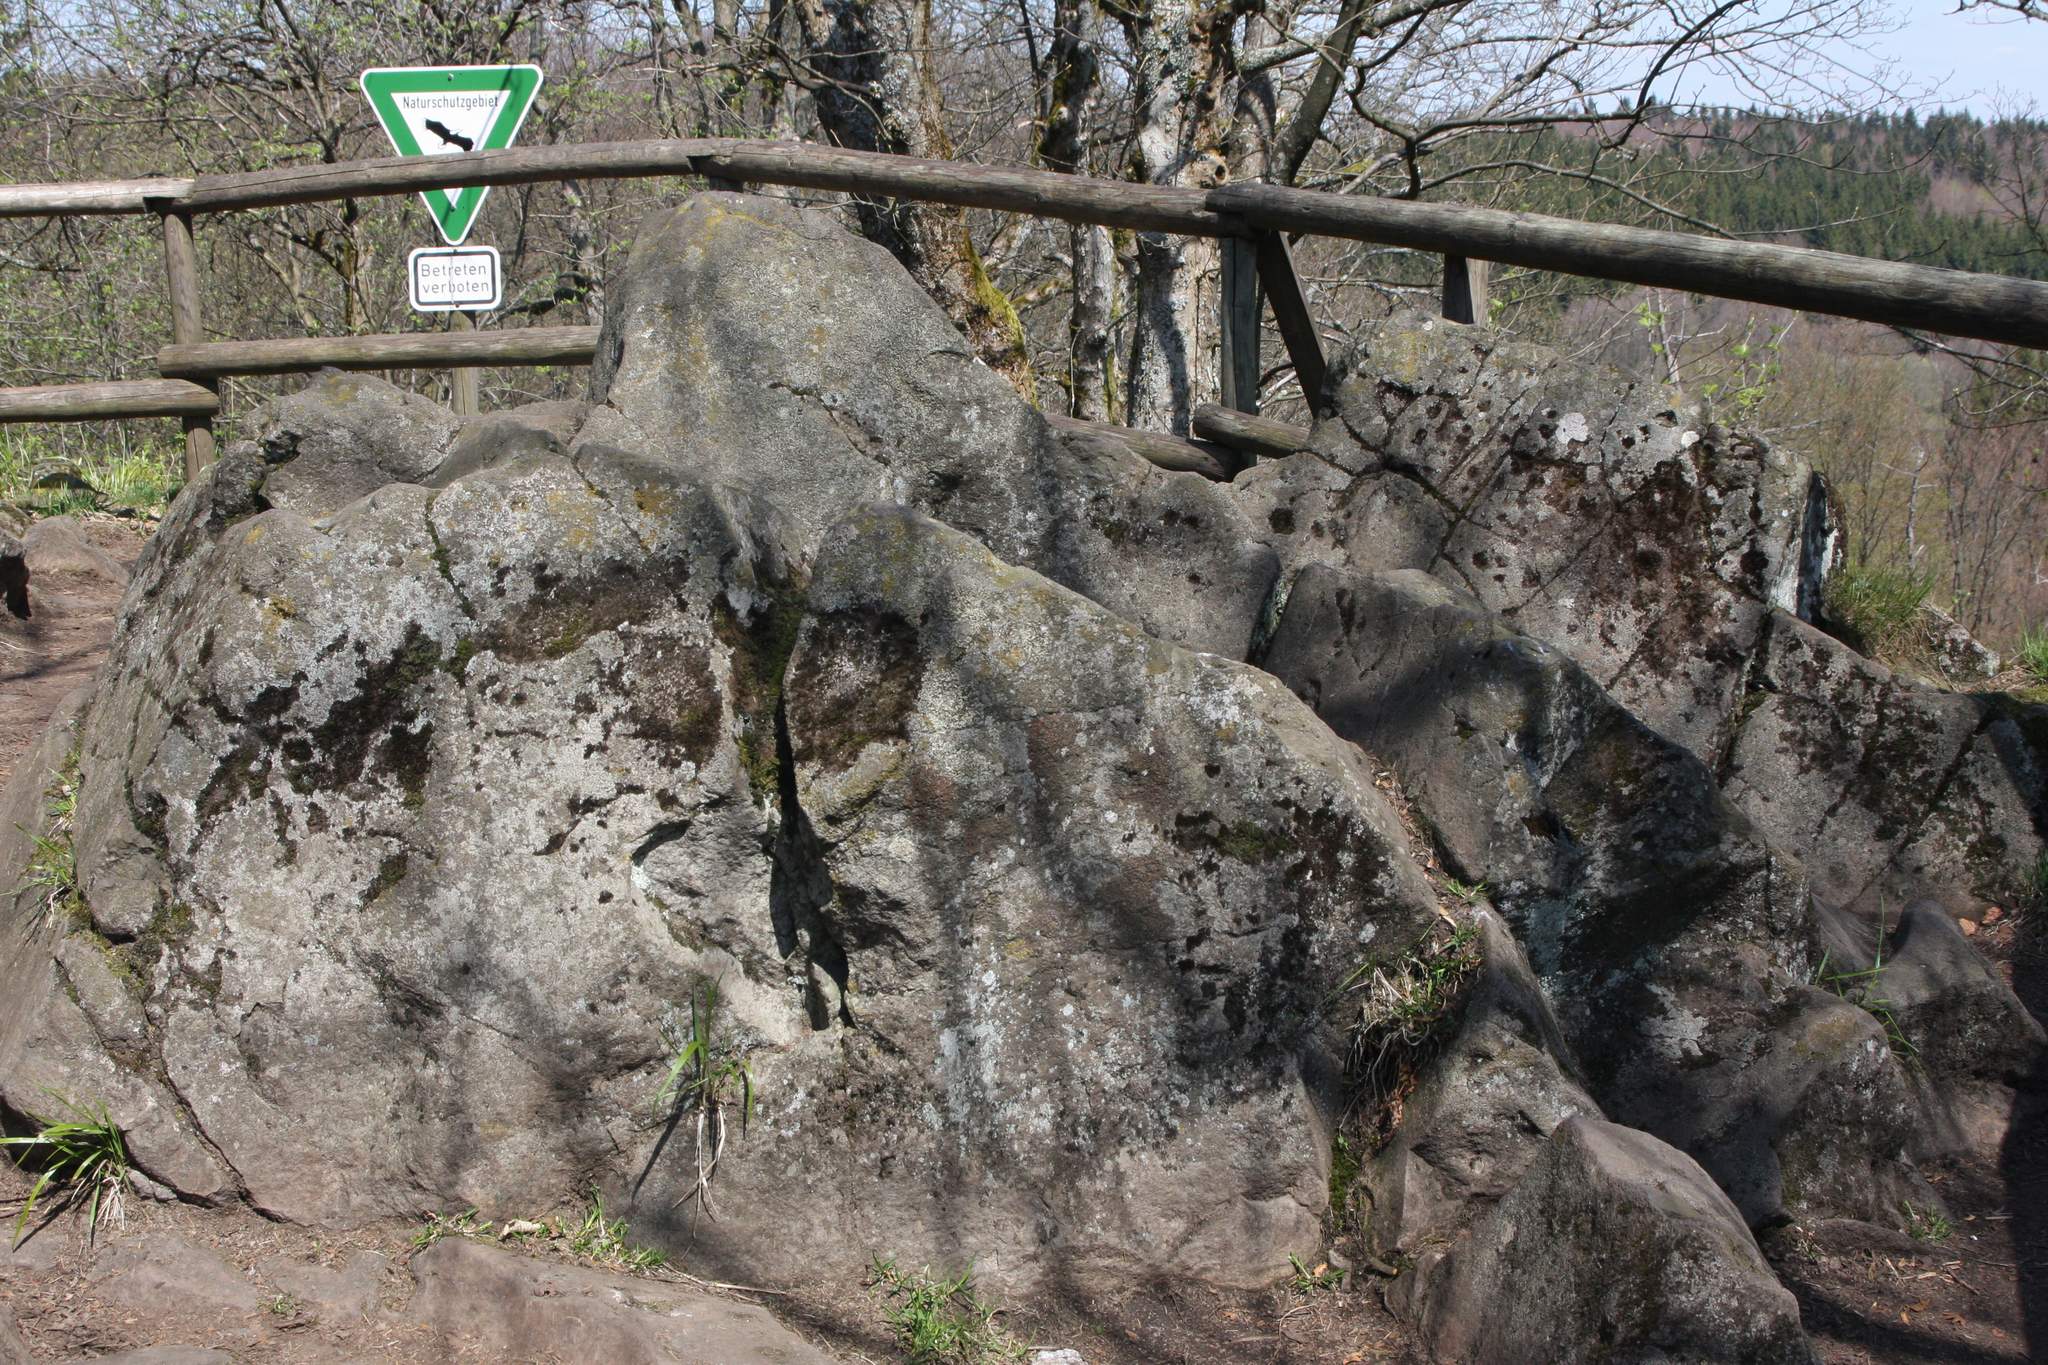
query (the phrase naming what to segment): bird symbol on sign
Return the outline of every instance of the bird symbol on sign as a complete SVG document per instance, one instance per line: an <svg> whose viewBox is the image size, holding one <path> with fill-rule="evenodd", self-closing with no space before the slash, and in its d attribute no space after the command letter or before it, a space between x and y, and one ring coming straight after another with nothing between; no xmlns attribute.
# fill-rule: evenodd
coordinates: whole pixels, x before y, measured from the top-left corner
<svg viewBox="0 0 2048 1365"><path fill-rule="evenodd" d="M425 120L424 126L427 130L439 136L444 145L455 145L465 152L474 150L474 140L454 132L438 120Z"/></svg>

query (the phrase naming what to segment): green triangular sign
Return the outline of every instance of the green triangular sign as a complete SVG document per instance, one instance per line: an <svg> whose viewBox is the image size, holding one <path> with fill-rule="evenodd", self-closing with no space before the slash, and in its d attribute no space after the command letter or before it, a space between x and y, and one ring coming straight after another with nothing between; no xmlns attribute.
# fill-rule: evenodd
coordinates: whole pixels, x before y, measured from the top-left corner
<svg viewBox="0 0 2048 1365"><path fill-rule="evenodd" d="M443 155L475 150L497 150L511 146L542 82L542 71L534 65L383 68L364 71L359 81L397 152L402 156ZM446 243L459 246L470 231L488 193L488 187L473 186L456 190L425 190L420 194Z"/></svg>

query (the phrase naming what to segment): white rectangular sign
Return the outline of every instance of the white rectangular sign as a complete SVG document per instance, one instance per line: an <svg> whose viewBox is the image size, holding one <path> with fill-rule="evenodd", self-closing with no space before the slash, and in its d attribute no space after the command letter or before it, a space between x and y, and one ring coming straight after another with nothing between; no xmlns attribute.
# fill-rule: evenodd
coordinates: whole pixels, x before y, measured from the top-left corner
<svg viewBox="0 0 2048 1365"><path fill-rule="evenodd" d="M412 308L421 311L487 310L500 306L502 287L499 253L489 245L451 248L424 248L411 251L407 264Z"/></svg>

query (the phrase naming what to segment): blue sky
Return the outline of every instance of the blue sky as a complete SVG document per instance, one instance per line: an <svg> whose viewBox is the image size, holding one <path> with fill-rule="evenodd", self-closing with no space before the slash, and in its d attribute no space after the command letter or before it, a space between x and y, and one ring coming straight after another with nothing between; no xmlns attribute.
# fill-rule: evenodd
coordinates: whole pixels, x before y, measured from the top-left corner
<svg viewBox="0 0 2048 1365"><path fill-rule="evenodd" d="M1893 6L1903 26L1896 32L1872 39L1870 47L1897 60L1901 69L1942 92L1928 105L1966 106L1983 115L1991 114L1999 92L2023 101L2031 99L2042 116L2048 116L2048 21L2001 19L1997 11L1972 11L1958 14L1953 0L1901 0Z"/></svg>
<svg viewBox="0 0 2048 1365"><path fill-rule="evenodd" d="M1862 80L1884 80L1885 88L1900 91L1916 109L1966 108L1988 118L2002 105L2034 104L2037 117L2048 118L2048 19L2022 19L2005 10L1983 9L1959 12L1954 0L1868 0L1864 12L1880 32L1867 33L1853 42L1840 41L1821 49L1839 68L1838 77L1825 83L1837 92L1833 101L1814 90L1790 91L1794 105L1804 108L1846 101L1847 107L1866 108L1876 102L1877 91L1853 88ZM1658 94L1681 102L1746 105L1756 101L1756 92L1702 61L1673 73L1675 78L1662 84ZM1798 15L1812 0L1757 0L1761 14ZM1841 0L1823 0L1831 6L1850 7Z"/></svg>

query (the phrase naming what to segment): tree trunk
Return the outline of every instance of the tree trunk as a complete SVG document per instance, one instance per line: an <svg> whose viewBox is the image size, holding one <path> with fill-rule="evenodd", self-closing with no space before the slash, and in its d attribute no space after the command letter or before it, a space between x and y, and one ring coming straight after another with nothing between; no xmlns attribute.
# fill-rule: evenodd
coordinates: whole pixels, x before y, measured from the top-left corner
<svg viewBox="0 0 2048 1365"><path fill-rule="evenodd" d="M1069 174L1086 172L1092 145L1096 96L1099 88L1099 15L1094 0L1055 0L1053 37L1046 56L1045 104L1039 148L1040 160L1050 169ZM1115 404L1110 377L1110 334L1115 292L1115 259L1109 230L1100 226L1073 223L1069 225L1070 285L1068 408L1073 416L1098 421L1111 421Z"/></svg>
<svg viewBox="0 0 2048 1365"><path fill-rule="evenodd" d="M1232 30L1237 15L1229 7L1202 10L1187 0L1154 0L1143 9L1122 12L1133 55L1133 110L1135 125L1129 170L1131 180L1181 187L1210 188L1227 178L1226 143L1235 70ZM1194 405L1216 400L1220 379L1215 301L1221 252L1215 240L1147 232L1136 235L1132 355L1127 379L1126 420L1135 427L1187 432Z"/></svg>
<svg viewBox="0 0 2048 1365"><path fill-rule="evenodd" d="M831 143L854 149L944 159L952 155L935 78L931 71L930 0L823 0L807 10L806 33L810 67L823 79L813 92L820 124ZM953 318L978 357L1013 383L1028 398L1036 397L1023 326L1011 301L992 281L970 237L965 210L954 206L855 198L854 204L862 233L891 251Z"/></svg>

